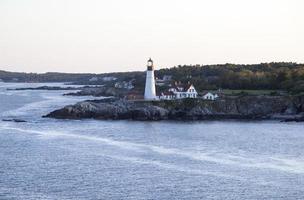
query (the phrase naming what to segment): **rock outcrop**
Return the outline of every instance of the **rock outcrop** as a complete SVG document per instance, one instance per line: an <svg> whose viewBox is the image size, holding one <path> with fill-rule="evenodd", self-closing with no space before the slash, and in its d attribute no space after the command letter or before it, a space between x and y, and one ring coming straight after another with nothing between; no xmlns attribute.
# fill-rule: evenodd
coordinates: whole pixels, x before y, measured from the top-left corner
<svg viewBox="0 0 304 200"><path fill-rule="evenodd" d="M102 96L107 97L111 96L116 97L122 97L126 95L128 91L129 90L123 89L122 89L111 87L89 87L85 88L81 88L83 89L81 91L64 94L64 95L73 96L93 96L98 97Z"/></svg>
<svg viewBox="0 0 304 200"><path fill-rule="evenodd" d="M187 99L171 101L129 101L118 99L110 99L87 101L81 102L74 105L67 106L61 109L52 112L45 116L54 118L67 119L96 118L94 119L121 119L144 120L200 120L223 119L276 119L290 121L300 121L304 119L304 114L303 109L304 99L302 96L294 97L272 96L245 96L243 97L228 97L215 101L211 101L200 99Z"/></svg>
<svg viewBox="0 0 304 200"><path fill-rule="evenodd" d="M52 86L41 86L39 87L33 87L17 88L9 88L6 90L18 90L16 91L25 90L80 90L85 88L87 87L68 87Z"/></svg>
<svg viewBox="0 0 304 200"><path fill-rule="evenodd" d="M86 101L78 103L74 105L67 106L61 109L52 112L45 117L50 117L64 119L79 119L84 118L107 119L123 119L146 120L160 120L167 119L168 115L168 110L164 109L164 108L152 105L143 104L139 104L134 102L130 102L125 100L103 99L105 100Z"/></svg>
<svg viewBox="0 0 304 200"><path fill-rule="evenodd" d="M28 122L26 120L13 118L14 119L2 119L2 121L7 122L14 122L19 123Z"/></svg>

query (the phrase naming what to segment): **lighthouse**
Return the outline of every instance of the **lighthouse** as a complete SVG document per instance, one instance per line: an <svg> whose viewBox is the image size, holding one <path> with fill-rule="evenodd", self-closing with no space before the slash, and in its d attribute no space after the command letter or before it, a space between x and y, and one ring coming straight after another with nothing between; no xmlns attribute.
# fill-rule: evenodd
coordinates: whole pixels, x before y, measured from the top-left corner
<svg viewBox="0 0 304 200"><path fill-rule="evenodd" d="M144 99L147 100L155 100L157 99L156 94L155 84L154 71L154 67L152 59L150 58L147 63L146 79L145 88Z"/></svg>

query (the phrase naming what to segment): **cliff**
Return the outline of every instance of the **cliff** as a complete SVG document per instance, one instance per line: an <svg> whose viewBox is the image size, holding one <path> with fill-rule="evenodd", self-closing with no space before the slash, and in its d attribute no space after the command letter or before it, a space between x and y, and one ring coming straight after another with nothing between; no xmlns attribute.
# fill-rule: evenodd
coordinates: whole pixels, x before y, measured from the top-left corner
<svg viewBox="0 0 304 200"><path fill-rule="evenodd" d="M56 110L44 116L61 119L80 119L84 118L105 119L111 119L154 120L201 120L224 119L277 119L289 121L304 121L304 96L292 96L288 97L278 96L245 96L243 97L229 97L215 101L209 101L201 99L187 99L172 101L155 101L151 102L141 101L129 101L117 99L111 99L88 101L81 102L74 105L70 105L58 110Z"/></svg>

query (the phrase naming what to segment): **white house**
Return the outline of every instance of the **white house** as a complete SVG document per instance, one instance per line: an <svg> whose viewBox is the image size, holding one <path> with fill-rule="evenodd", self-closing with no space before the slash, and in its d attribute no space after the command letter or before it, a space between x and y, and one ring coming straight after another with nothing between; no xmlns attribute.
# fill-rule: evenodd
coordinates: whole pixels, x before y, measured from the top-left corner
<svg viewBox="0 0 304 200"><path fill-rule="evenodd" d="M162 79L164 81L171 81L172 80L172 76L170 75L164 75Z"/></svg>
<svg viewBox="0 0 304 200"><path fill-rule="evenodd" d="M101 79L105 82L112 81L114 81L118 79L115 77L110 76L106 77L104 77Z"/></svg>
<svg viewBox="0 0 304 200"><path fill-rule="evenodd" d="M166 83L164 80L156 78L155 83L156 86L164 86Z"/></svg>
<svg viewBox="0 0 304 200"><path fill-rule="evenodd" d="M91 82L93 82L98 81L98 77L93 77L88 80Z"/></svg>
<svg viewBox="0 0 304 200"><path fill-rule="evenodd" d="M120 82L116 82L114 86L116 88L125 89L130 90L134 88L134 86L132 82L134 81L132 80L128 82L126 81Z"/></svg>
<svg viewBox="0 0 304 200"><path fill-rule="evenodd" d="M198 93L193 85L193 84L186 85L186 86L179 84L180 85L176 85L176 86L169 89L168 92L161 93L160 98L161 99L169 100L174 99L192 98L197 98Z"/></svg>
<svg viewBox="0 0 304 200"><path fill-rule="evenodd" d="M160 96L159 97L160 100L171 100L175 99L175 94L173 92L167 91L166 92L162 92Z"/></svg>
<svg viewBox="0 0 304 200"><path fill-rule="evenodd" d="M186 86L180 85L178 85L174 87L169 89L169 91L173 92L175 94L175 98L177 99L188 98L197 98L198 93L197 92L194 86L192 85L194 84L190 84Z"/></svg>
<svg viewBox="0 0 304 200"><path fill-rule="evenodd" d="M203 99L208 100L215 100L219 97L218 94L214 94L210 92L205 93L202 97Z"/></svg>

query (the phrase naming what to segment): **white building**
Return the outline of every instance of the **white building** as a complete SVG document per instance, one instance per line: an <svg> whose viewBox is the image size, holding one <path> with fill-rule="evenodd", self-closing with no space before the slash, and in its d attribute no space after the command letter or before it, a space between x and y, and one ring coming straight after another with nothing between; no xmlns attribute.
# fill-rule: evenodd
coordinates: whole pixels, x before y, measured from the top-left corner
<svg viewBox="0 0 304 200"><path fill-rule="evenodd" d="M156 86L163 86L167 85L167 86L171 85L170 82L172 80L172 76L170 75L164 75L162 79L156 77Z"/></svg>
<svg viewBox="0 0 304 200"><path fill-rule="evenodd" d="M114 81L118 79L116 77L108 76L109 77L104 77L103 76L102 81L106 82L110 81Z"/></svg>
<svg viewBox="0 0 304 200"><path fill-rule="evenodd" d="M197 98L198 93L197 92L194 86L192 85L194 84L190 84L186 86L180 85L178 85L174 87L169 89L169 91L174 93L175 94L175 98L177 99L188 98Z"/></svg>
<svg viewBox="0 0 304 200"><path fill-rule="evenodd" d="M172 80L172 76L170 75L164 75L162 80L165 81L171 81Z"/></svg>
<svg viewBox="0 0 304 200"><path fill-rule="evenodd" d="M219 97L218 94L214 94L210 92L205 93L202 97L203 99L208 100L215 100Z"/></svg>
<svg viewBox="0 0 304 200"><path fill-rule="evenodd" d="M134 88L134 86L132 82L134 81L132 80L130 81L116 82L114 86L115 88L126 89L130 90Z"/></svg>
<svg viewBox="0 0 304 200"><path fill-rule="evenodd" d="M154 68L153 62L151 58L148 61L147 65L146 78L145 88L144 99L147 100L155 100L157 99L155 85Z"/></svg>
<svg viewBox="0 0 304 200"><path fill-rule="evenodd" d="M193 84L189 84L185 86L184 86L180 84L178 85L176 85L176 86L169 89L168 92L161 93L160 98L160 99L167 100L175 99L192 98L197 98L198 94Z"/></svg>
<svg viewBox="0 0 304 200"><path fill-rule="evenodd" d="M168 91L166 92L162 92L159 97L160 100L171 100L175 99L175 94L172 92Z"/></svg>
<svg viewBox="0 0 304 200"><path fill-rule="evenodd" d="M98 81L98 77L93 77L89 79L90 82L94 82Z"/></svg>
<svg viewBox="0 0 304 200"><path fill-rule="evenodd" d="M157 76L155 81L156 81L155 85L156 83L156 86L162 86L166 85L166 82L161 79L158 79Z"/></svg>

